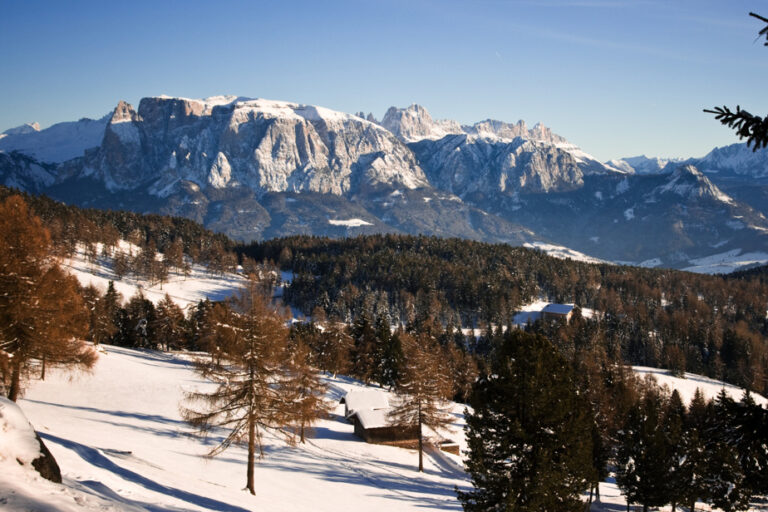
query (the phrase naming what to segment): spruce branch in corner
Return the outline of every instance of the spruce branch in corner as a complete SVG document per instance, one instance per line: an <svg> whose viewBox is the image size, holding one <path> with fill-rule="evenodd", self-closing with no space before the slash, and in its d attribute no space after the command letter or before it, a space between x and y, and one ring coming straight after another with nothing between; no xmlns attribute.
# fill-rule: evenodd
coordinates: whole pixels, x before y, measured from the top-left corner
<svg viewBox="0 0 768 512"><path fill-rule="evenodd" d="M740 139L746 138L748 147L752 146L753 151L756 151L762 147L768 147L768 116L764 117L756 116L742 109L737 105L735 113L726 106L720 107L714 107L714 109L704 109L704 112L716 115L715 119L721 122L722 124L734 129ZM749 15L767 24L758 34L758 38L765 35L766 41L763 46L768 46L768 19L761 16L750 11Z"/></svg>

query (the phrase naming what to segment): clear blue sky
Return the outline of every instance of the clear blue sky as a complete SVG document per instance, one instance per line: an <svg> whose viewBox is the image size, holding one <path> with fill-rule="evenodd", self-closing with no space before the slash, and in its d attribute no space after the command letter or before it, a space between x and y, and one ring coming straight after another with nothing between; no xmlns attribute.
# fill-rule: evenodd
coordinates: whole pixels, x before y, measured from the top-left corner
<svg viewBox="0 0 768 512"><path fill-rule="evenodd" d="M347 112L370 111L380 119L387 107L422 103L435 118L453 118L465 124L487 118L533 123L540 121L602 160L644 153L651 156L701 156L714 146L736 142L734 134L700 111L705 107L738 104L756 114L768 115L768 49L755 39L762 25L747 15L750 10L768 16L767 1L485 0L220 1L84 2L1 0L0 5L0 131L33 120L45 127L57 122L107 114L121 98L137 106L140 97L163 94L191 97L231 94L316 104Z"/></svg>

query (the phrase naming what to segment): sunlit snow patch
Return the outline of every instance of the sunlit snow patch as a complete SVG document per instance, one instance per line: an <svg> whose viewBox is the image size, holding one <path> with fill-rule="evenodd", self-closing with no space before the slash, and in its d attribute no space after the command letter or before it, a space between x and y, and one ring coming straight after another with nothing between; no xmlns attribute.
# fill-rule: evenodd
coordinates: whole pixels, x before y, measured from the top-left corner
<svg viewBox="0 0 768 512"><path fill-rule="evenodd" d="M334 219L328 219L329 224L337 226L353 227L370 226L374 224L357 218L344 220Z"/></svg>

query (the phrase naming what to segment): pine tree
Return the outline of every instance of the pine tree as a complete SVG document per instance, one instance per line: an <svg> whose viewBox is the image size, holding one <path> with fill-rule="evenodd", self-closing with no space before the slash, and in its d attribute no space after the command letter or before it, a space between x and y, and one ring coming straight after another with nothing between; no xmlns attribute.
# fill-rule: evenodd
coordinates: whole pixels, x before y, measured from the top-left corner
<svg viewBox="0 0 768 512"><path fill-rule="evenodd" d="M365 382L370 382L376 375L378 363L376 357L377 341L375 331L369 315L365 309L356 317L351 329L354 342L353 357L353 374L357 377Z"/></svg>
<svg viewBox="0 0 768 512"><path fill-rule="evenodd" d="M38 217L31 215L25 202L20 196L10 196L0 206L0 357L8 369L3 374L8 398L15 402L22 392L24 381L37 361L43 364L77 368L90 368L96 360L96 353L78 339L86 333L88 316L79 293L79 286L75 277L67 274L59 267L53 257L50 236Z"/></svg>
<svg viewBox="0 0 768 512"><path fill-rule="evenodd" d="M166 351L173 349L179 349L184 345L185 337L185 320L183 312L179 306L175 304L168 294L165 294L164 298L157 304L152 324L150 327L153 334L156 346L164 346Z"/></svg>
<svg viewBox="0 0 768 512"><path fill-rule="evenodd" d="M648 383L640 402L630 412L623 430L619 437L619 446L617 460L616 482L626 497L628 504L641 503L645 512L650 507L662 506L669 502L667 479L670 473L672 462L672 454L664 429L663 398L655 383Z"/></svg>
<svg viewBox="0 0 768 512"><path fill-rule="evenodd" d="M579 496L592 480L591 418L576 387L571 367L546 338L516 330L511 330L504 334L501 344L497 346L490 373L480 378L476 384L469 403L473 411L465 413L467 421L466 433L469 450L466 466L475 489L469 493L457 492L465 511L580 511L585 507Z"/></svg>
<svg viewBox="0 0 768 512"><path fill-rule="evenodd" d="M704 477L707 470L707 456L704 435L708 419L707 404L701 390L697 388L685 417L684 432L681 442L680 450L682 459L679 463L677 473L675 477L675 490L680 502L686 504L691 512L694 511L696 502L707 495L708 490Z"/></svg>
<svg viewBox="0 0 768 512"><path fill-rule="evenodd" d="M121 294L115 290L113 281L109 281L108 287L105 295L99 298L96 303L94 309L91 322L91 339L96 345L107 342L118 332L116 320L122 299Z"/></svg>
<svg viewBox="0 0 768 512"><path fill-rule="evenodd" d="M768 410L758 405L747 389L740 402L735 408L736 412L733 420L735 424L737 441L736 445L739 456L741 467L745 474L744 484L753 494L764 495L768 494Z"/></svg>
<svg viewBox="0 0 768 512"><path fill-rule="evenodd" d="M734 403L723 388L709 409L709 416L706 431L706 441L707 467L704 478L704 484L707 490L707 501L716 507L728 512L748 509L751 492L745 485L745 475L739 459L737 433L735 429L734 414Z"/></svg>
<svg viewBox="0 0 768 512"><path fill-rule="evenodd" d="M684 463L686 458L685 433L686 410L678 391L674 389L665 407L664 418L664 433L669 451L669 470L666 480L666 494L674 512L678 504L685 503L685 491L691 480L686 473Z"/></svg>
<svg viewBox="0 0 768 512"><path fill-rule="evenodd" d="M318 351L318 364L322 369L331 373L334 377L338 374L347 372L351 366L351 356L354 346L354 342L351 336L347 332L346 326L342 322L337 319L331 319L319 337L320 348Z"/></svg>
<svg viewBox="0 0 768 512"><path fill-rule="evenodd" d="M439 347L434 339L424 333L415 337L405 333L399 333L398 337L404 348L405 363L396 386L397 400L389 415L390 423L408 428L416 428L418 437L418 470L423 473L424 426L436 431L448 425L451 419L448 413L448 403L445 399L452 393L446 367L441 360Z"/></svg>
<svg viewBox="0 0 768 512"><path fill-rule="evenodd" d="M215 428L227 428L230 432L226 438L210 452L211 457L219 454L236 442L246 439L248 448L247 477L246 488L255 495L254 468L256 449L262 457L261 430L270 427L282 427L290 424L293 417L292 402L285 397L290 395L290 388L287 384L284 361L288 335L283 316L267 300L255 290L255 284L251 283L250 287L237 300L231 315L222 315L226 323L219 321L211 325L211 336L216 337L222 358L199 361L197 368L201 375L217 384L216 390L210 393L199 392L187 394L189 402L203 404L203 410L187 408L183 411L185 420L205 434Z"/></svg>

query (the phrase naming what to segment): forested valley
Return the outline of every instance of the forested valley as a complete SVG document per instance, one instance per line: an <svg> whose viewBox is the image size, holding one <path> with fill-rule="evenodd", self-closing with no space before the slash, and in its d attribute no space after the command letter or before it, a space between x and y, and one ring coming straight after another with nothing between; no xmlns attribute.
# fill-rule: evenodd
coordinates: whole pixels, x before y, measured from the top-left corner
<svg viewBox="0 0 768 512"><path fill-rule="evenodd" d="M611 469L628 500L648 506L681 505L704 501L726 510L745 510L753 496L767 494L765 435L768 430L768 413L747 394L737 403L723 394L709 403L699 394L690 405L682 403L680 396L635 377L625 364L666 368L678 376L690 372L711 376L762 394L768 393L768 281L762 268L722 277L556 259L535 250L454 239L381 234L340 240L301 236L240 245L184 219L74 208L42 197L23 196L3 187L0 202L26 202L49 232L54 257L67 257L80 245L94 258L110 258L116 274L133 274L154 283L187 272L190 262L206 265L212 273L237 272L252 275L257 292L270 300L280 287L283 301L307 317L292 324L284 342L287 352L310 367L396 390L424 388L424 378L445 377L424 399L426 404L448 399L471 404L474 413L468 413L468 470L478 490L458 495L465 510L480 510L507 497L508 478L531 464L557 468L562 482L548 477L520 490L521 495L538 498L519 510L551 507L555 496L565 510L580 510L577 497L583 489L593 493ZM142 296L122 297L111 286L104 292L91 287L78 289L79 300L72 299L72 334L92 342L164 350L208 351L215 366L232 355L229 337L238 319L237 301L203 301L185 311L168 298L155 304ZM511 321L522 306L538 299L577 305L571 321L538 321L517 327ZM45 364L70 364L62 355L34 346L26 355L23 378L44 377ZM0 374L4 387L9 387L18 358L7 343L0 352ZM496 446L512 449L484 450L483 438L503 432ZM301 439L306 425L323 408L316 402L301 420ZM121 238L139 249L127 256L114 249ZM564 416L543 414L556 400L563 406ZM487 473L511 460L523 461L506 472ZM514 452L532 441L543 450ZM579 446L564 457L557 446ZM288 320L288 313L273 309L271 314ZM281 270L293 277L281 283ZM503 428L488 418L502 418ZM581 316L581 308L595 312ZM540 412L519 416L525 410Z"/></svg>

